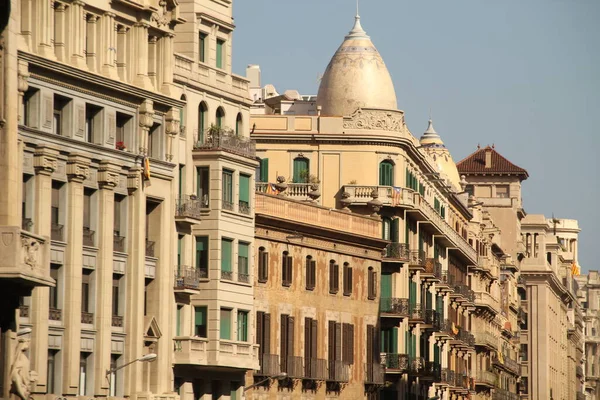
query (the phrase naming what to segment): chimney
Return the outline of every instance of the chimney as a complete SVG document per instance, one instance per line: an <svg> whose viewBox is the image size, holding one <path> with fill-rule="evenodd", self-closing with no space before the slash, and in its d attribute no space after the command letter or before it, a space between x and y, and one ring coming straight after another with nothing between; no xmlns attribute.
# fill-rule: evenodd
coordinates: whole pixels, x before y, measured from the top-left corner
<svg viewBox="0 0 600 400"><path fill-rule="evenodd" d="M492 166L492 149L488 147L488 148L485 149L485 168L491 168Z"/></svg>

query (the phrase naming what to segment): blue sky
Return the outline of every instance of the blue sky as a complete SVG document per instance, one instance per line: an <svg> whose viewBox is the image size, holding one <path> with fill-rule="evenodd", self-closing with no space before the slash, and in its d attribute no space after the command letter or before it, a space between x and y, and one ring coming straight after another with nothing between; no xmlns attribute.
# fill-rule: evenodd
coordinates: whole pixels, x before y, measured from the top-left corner
<svg viewBox="0 0 600 400"><path fill-rule="evenodd" d="M600 269L593 251L600 241L600 193L598 152L600 145L600 0L505 0L499 1L463 0L458 1L436 0L403 1L399 0L362 0L360 7L362 24L383 57L394 81L399 109L405 110L408 126L417 137L425 130L431 107L436 128L457 161L475 151L477 145L494 144L499 152L516 164L528 170L530 177L522 186L526 212L578 219L581 227L579 260L584 270ZM317 94L318 78L353 23L356 3L352 0L239 0L234 3L235 30L233 71L244 76L246 64L261 64L263 84L272 83L281 92L287 89L297 89L304 94Z"/></svg>

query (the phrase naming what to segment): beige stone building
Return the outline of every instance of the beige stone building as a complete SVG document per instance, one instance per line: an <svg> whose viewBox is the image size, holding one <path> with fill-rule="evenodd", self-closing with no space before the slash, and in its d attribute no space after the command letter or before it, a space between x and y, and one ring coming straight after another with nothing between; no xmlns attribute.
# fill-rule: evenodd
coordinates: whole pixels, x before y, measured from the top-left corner
<svg viewBox="0 0 600 400"><path fill-rule="evenodd" d="M584 323L585 344L583 373L585 377L584 387L585 399L592 400L600 399L600 388L598 384L600 377L599 369L600 367L600 356L598 346L600 342L600 281L598 271L592 270L586 274L577 276L575 279L578 283L579 291L578 298L582 306Z"/></svg>
<svg viewBox="0 0 600 400"><path fill-rule="evenodd" d="M258 250L254 264L256 323L257 342L260 347L261 369L254 374L254 383L259 384L248 397L253 399L306 398L322 399L334 397L356 399L376 393L378 387L383 381L383 370L378 361L378 351L376 347L379 305L379 277L381 273L381 253L387 244L381 237L381 219L353 214L279 196L260 193L256 195L256 245ZM286 379L280 379L273 385L265 378L277 376L286 373Z"/></svg>

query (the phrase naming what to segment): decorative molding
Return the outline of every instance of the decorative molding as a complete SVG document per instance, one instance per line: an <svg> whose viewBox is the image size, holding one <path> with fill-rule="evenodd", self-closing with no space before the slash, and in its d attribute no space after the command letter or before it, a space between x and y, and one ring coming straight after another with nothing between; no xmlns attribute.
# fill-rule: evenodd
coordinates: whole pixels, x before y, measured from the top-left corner
<svg viewBox="0 0 600 400"><path fill-rule="evenodd" d="M361 109L360 108L348 118L344 118L343 125L343 129L376 130L403 132L404 134L405 128L404 116L402 112L396 111Z"/></svg>
<svg viewBox="0 0 600 400"><path fill-rule="evenodd" d="M71 153L68 158L67 165L67 176L69 181L81 183L89 177L90 173L90 159L82 154L76 153Z"/></svg>
<svg viewBox="0 0 600 400"><path fill-rule="evenodd" d="M108 160L102 160L99 165L98 172L98 184L101 189L106 189L111 190L119 185L120 177L120 167L116 164Z"/></svg>
<svg viewBox="0 0 600 400"><path fill-rule="evenodd" d="M127 185L128 193L131 194L138 190L140 188L141 184L141 168L136 166L137 167L132 167L129 171L127 175Z"/></svg>
<svg viewBox="0 0 600 400"><path fill-rule="evenodd" d="M47 146L41 146L35 149L33 162L33 166L36 174L46 175L51 176L58 168L58 161L59 151L53 147Z"/></svg>
<svg viewBox="0 0 600 400"><path fill-rule="evenodd" d="M179 134L180 119L179 114L180 116L179 109L171 108L167 113L165 118L166 122L165 130L166 134L171 135L175 135Z"/></svg>

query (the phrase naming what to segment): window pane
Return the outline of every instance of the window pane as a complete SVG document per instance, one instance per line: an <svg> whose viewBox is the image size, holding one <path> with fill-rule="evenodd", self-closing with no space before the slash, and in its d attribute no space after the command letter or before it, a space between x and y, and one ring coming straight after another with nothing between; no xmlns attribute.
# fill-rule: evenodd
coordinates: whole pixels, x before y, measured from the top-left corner
<svg viewBox="0 0 600 400"><path fill-rule="evenodd" d="M201 202L201 207L207 207L209 203L209 167L197 167L197 195Z"/></svg>
<svg viewBox="0 0 600 400"><path fill-rule="evenodd" d="M224 53L223 51L225 42L222 40L218 39L217 41L216 56L216 67L219 68L223 68L224 63L223 60Z"/></svg>
<svg viewBox="0 0 600 400"><path fill-rule="evenodd" d="M248 274L249 247L249 245L245 243L240 243L238 247L238 272L242 274Z"/></svg>
<svg viewBox="0 0 600 400"><path fill-rule="evenodd" d="M194 332L195 336L205 338L207 337L207 307L195 307L195 330Z"/></svg>
<svg viewBox="0 0 600 400"><path fill-rule="evenodd" d="M221 309L220 316L220 337L221 339L230 340L231 338L231 310L227 309Z"/></svg>
<svg viewBox="0 0 600 400"><path fill-rule="evenodd" d="M196 268L204 271L208 271L208 237L201 237L197 236L196 239Z"/></svg>
<svg viewBox="0 0 600 400"><path fill-rule="evenodd" d="M294 159L293 168L293 183L307 183L309 175L309 160L300 156L299 158Z"/></svg>
<svg viewBox="0 0 600 400"><path fill-rule="evenodd" d="M199 33L199 61L201 62L205 62L206 58L206 49L207 35L203 33Z"/></svg>
<svg viewBox="0 0 600 400"><path fill-rule="evenodd" d="M223 271L232 272L232 261L231 263L232 255L232 241L228 239L222 239L221 263L221 270Z"/></svg>
<svg viewBox="0 0 600 400"><path fill-rule="evenodd" d="M248 341L248 312L246 311L238 311L238 336L237 340L240 341Z"/></svg>
<svg viewBox="0 0 600 400"><path fill-rule="evenodd" d="M239 182L239 201L242 202L249 204L250 192L250 177L246 175L240 175Z"/></svg>
<svg viewBox="0 0 600 400"><path fill-rule="evenodd" d="M223 201L225 202L232 203L233 201L233 192L232 188L233 184L233 172L228 170L224 170L222 179L223 179L222 187L223 195Z"/></svg>

